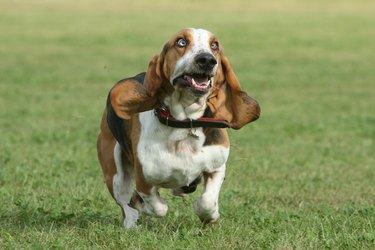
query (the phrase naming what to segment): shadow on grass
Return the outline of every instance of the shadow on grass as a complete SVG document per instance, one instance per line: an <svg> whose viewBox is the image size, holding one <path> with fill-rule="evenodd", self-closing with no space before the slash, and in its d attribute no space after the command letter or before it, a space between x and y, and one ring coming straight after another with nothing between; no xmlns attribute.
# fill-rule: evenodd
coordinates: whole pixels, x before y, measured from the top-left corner
<svg viewBox="0 0 375 250"><path fill-rule="evenodd" d="M25 228L29 227L42 228L50 228L52 224L55 227L65 227L88 228L91 223L105 224L111 224L120 226L119 217L103 210L98 211L92 207L83 207L77 210L59 209L51 209L47 210L40 207L36 207L23 203L21 204L17 204L14 209L6 211L0 211L0 225L5 228Z"/></svg>
<svg viewBox="0 0 375 250"><path fill-rule="evenodd" d="M122 218L117 209L115 212L106 210L102 208L99 210L94 207L89 206L74 210L75 209L53 208L47 210L41 207L36 206L32 204L16 202L14 209L10 209L5 211L0 211L0 226L7 231L12 232L18 231L22 229L32 228L41 231L48 231L52 227L55 229L63 228L86 229L92 228L93 223L96 227L109 226L119 229L123 229L121 220ZM164 218L156 218L148 216L140 216L139 223L143 229L151 233L157 233L161 231L169 234L178 231L194 231L198 235L202 233L202 230L210 230L220 225L206 225L200 222L198 218L192 217L188 214L184 215L171 215ZM177 216L180 223L176 223Z"/></svg>

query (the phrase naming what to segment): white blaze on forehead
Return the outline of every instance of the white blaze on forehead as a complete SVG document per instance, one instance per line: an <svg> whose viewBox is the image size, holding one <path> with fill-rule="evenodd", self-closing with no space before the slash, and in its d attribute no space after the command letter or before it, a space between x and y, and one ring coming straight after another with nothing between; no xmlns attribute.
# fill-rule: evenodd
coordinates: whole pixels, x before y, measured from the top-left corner
<svg viewBox="0 0 375 250"><path fill-rule="evenodd" d="M193 43L192 52L195 54L203 52L206 52L211 53L209 42L212 35L213 34L208 31L203 29L191 29L193 33L193 39L194 39Z"/></svg>

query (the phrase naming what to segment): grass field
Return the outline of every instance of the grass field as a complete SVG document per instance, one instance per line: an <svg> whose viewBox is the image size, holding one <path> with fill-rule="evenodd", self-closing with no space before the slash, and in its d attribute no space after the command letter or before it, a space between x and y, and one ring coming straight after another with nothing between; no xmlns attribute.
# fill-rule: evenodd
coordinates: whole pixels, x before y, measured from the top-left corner
<svg viewBox="0 0 375 250"><path fill-rule="evenodd" d="M138 1L41 1L0 1L0 249L259 249L375 249L375 2L370 0L302 1L242 1L236 0ZM107 191L97 159L95 145L107 93L116 80L144 71L151 57L160 52L164 42L176 31L184 27L203 27L214 32L222 42L244 89L260 102L262 110L261 119L238 131L230 131L232 144L226 179L220 197L221 220L218 225L203 227L191 208L192 202L200 192L193 194L185 203L166 192L161 192L169 204L169 214L163 219L143 217L141 230L127 231L121 227L121 212Z"/></svg>

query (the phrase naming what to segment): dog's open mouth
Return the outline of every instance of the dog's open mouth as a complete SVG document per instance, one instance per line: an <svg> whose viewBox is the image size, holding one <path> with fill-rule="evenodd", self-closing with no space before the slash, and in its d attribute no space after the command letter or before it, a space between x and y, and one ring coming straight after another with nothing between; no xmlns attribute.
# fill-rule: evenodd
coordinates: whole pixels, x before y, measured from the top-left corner
<svg viewBox="0 0 375 250"><path fill-rule="evenodd" d="M185 74L178 77L173 80L173 84L176 85L176 84L184 88L188 88L195 94L202 95L207 93L212 85L212 81L211 80L212 76L207 75L203 74Z"/></svg>

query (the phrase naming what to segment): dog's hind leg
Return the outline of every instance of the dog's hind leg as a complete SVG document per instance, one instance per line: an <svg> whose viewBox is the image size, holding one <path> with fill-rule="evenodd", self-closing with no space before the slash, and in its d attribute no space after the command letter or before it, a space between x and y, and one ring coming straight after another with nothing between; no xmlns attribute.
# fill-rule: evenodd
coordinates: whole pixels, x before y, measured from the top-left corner
<svg viewBox="0 0 375 250"><path fill-rule="evenodd" d="M121 147L117 142L114 149L114 157L116 168L116 173L113 179L113 195L117 202L121 206L125 218L124 219L123 226L128 229L135 227L139 216L139 214L137 210L129 206L130 201L132 196L132 185L134 177L133 168L130 164L123 164Z"/></svg>

